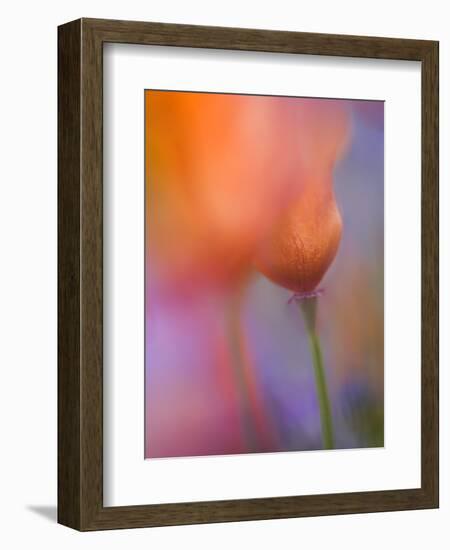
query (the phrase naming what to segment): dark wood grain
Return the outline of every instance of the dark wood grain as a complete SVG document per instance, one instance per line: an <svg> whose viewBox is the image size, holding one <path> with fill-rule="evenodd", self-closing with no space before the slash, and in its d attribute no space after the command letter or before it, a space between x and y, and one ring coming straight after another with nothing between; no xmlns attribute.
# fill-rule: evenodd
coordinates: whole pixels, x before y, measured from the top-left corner
<svg viewBox="0 0 450 550"><path fill-rule="evenodd" d="M422 323L421 333L422 353L421 388L422 405L421 416L421 468L422 486L431 500L437 505L439 498L439 329L439 152L439 52L438 43L434 42L427 50L422 62L422 195L421 199L422 213Z"/></svg>
<svg viewBox="0 0 450 550"><path fill-rule="evenodd" d="M79 436L81 423L82 411L80 400L80 276L80 192L81 172L80 125L81 102L80 90L81 82L81 21L60 27L58 33L58 522L81 529L80 516L82 501L79 478L81 457L81 448Z"/></svg>
<svg viewBox="0 0 450 550"><path fill-rule="evenodd" d="M233 521L432 508L438 505L438 43L432 41L333 35L89 19L82 19L59 27L58 86L58 274L59 278L58 359L58 522L80 530L89 530ZM420 489L286 497L120 507L103 507L103 391L102 335L103 317L102 271L103 267L102 194L102 47L105 42L125 43L270 52L421 61L422 65L422 402L422 480Z"/></svg>

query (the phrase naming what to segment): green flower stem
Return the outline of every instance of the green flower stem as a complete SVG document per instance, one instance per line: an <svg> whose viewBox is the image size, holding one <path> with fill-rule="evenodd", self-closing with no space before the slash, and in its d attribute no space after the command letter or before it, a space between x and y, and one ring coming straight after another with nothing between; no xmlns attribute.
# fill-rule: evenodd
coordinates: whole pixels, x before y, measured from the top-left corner
<svg viewBox="0 0 450 550"><path fill-rule="evenodd" d="M327 386L322 354L319 337L316 330L316 319L317 297L312 297L303 299L299 303L302 312L306 327L314 371L317 396L319 404L323 445L325 449L334 449L334 441L332 420L331 409Z"/></svg>
<svg viewBox="0 0 450 550"><path fill-rule="evenodd" d="M226 322L231 360L231 365L233 372L239 397L239 402L243 434L249 451L253 452L258 449L257 432L252 410L250 391L246 377L246 360L243 352L242 335L242 328L240 318L241 295L239 294L230 300L226 317Z"/></svg>

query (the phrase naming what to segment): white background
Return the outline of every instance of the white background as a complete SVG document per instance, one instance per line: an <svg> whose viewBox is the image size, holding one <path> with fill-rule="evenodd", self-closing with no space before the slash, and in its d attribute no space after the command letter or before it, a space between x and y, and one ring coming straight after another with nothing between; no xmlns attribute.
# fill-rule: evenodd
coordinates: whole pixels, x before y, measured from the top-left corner
<svg viewBox="0 0 450 550"><path fill-rule="evenodd" d="M420 487L420 257L421 139L420 92L421 76L419 63L378 60L365 60L241 52L223 52L188 49L108 44L104 53L104 274L104 504L110 506L247 498L410 488ZM144 314L144 176L144 110L143 91L148 88L319 96L385 100L385 374L385 448L305 452L295 452L150 460L144 460ZM405 189L408 193L408 208L404 209ZM402 214L402 222L398 223L398 212Z"/></svg>
<svg viewBox="0 0 450 550"><path fill-rule="evenodd" d="M323 2L279 1L266 6L260 1L230 0L226 2L174 1L156 2L79 0L71 3L18 2L3 9L4 24L1 35L2 75L0 110L1 161L0 236L1 263L0 308L0 362L3 378L0 387L1 456L0 461L0 541L5 547L90 548L166 548L293 547L367 549L391 547L447 549L449 544L450 498L450 379L447 368L450 359L449 332L450 292L446 283L450 278L450 195L448 186L450 162L446 153L450 148L450 109L445 99L450 93L450 40L445 2L396 2L380 0L375 4L344 0ZM73 532L54 523L56 498L56 25L81 16L85 16L195 23L308 31L439 39L441 43L441 236L441 465L441 510L314 518L85 534Z"/></svg>

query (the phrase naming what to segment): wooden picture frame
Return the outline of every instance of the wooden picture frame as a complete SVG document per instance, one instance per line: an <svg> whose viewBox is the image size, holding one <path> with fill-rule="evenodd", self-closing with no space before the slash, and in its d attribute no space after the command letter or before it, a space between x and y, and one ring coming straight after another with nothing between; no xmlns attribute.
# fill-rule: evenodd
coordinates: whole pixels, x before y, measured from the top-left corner
<svg viewBox="0 0 450 550"><path fill-rule="evenodd" d="M58 445L58 522L81 531L279 518L434 508L438 505L438 43L432 41L318 34L89 19L80 19L58 27ZM102 284L103 271L102 252L102 46L107 42L350 57L420 61L422 69L422 259L421 487L416 489L203 502L111 507L103 506L103 454L102 347L103 307Z"/></svg>

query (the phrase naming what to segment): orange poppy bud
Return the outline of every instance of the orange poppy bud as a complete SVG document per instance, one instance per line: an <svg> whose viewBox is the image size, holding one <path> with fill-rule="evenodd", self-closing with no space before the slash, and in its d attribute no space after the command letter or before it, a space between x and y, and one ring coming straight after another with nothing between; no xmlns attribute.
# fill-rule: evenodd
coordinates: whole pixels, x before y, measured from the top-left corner
<svg viewBox="0 0 450 550"><path fill-rule="evenodd" d="M341 239L342 225L341 217L333 196L330 179L327 191L321 198L316 194L304 193L287 210L275 226L259 253L255 262L258 269L271 280L280 285L297 293L305 293L313 291L320 282L335 256Z"/></svg>
<svg viewBox="0 0 450 550"><path fill-rule="evenodd" d="M255 264L258 270L274 282L297 293L308 293L315 290L334 259L340 242L342 230L342 219L336 203L333 188L332 171L336 161L342 153L347 141L349 125L349 116L342 102L330 100L303 100L299 105L291 104L292 114L292 123L298 122L298 131L301 135L299 158L299 181L297 194L281 214L259 248L255 258Z"/></svg>

